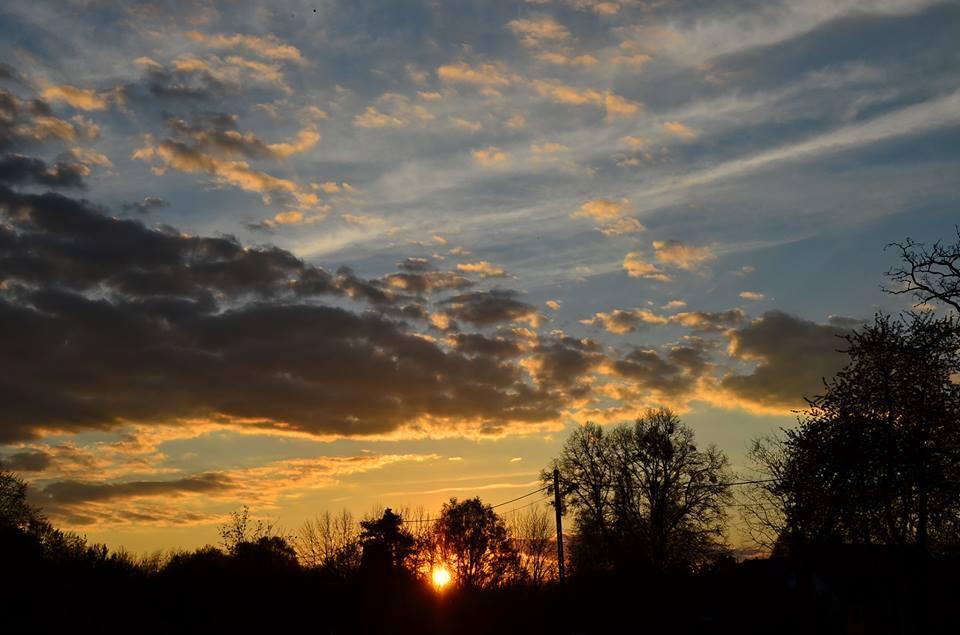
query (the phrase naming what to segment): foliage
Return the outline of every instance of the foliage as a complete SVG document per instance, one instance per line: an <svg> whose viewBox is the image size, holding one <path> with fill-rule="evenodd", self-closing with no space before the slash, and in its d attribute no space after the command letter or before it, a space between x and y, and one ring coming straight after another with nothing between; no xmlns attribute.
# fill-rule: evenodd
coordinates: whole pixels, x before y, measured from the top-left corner
<svg viewBox="0 0 960 635"><path fill-rule="evenodd" d="M613 568L627 561L663 569L696 568L714 559L722 549L726 507L730 502L728 460L722 452L712 446L702 450L697 448L692 430L682 424L676 414L667 409L648 410L632 425L618 426L609 431L590 423L571 434L554 465L560 470L563 500L575 512L577 529L572 558L575 569ZM546 470L541 478L552 490L552 473Z"/></svg>
<svg viewBox="0 0 960 635"><path fill-rule="evenodd" d="M242 544L258 542L262 539L276 534L277 529L274 523L258 519L253 521L250 517L249 507L245 505L239 510L231 512L229 521L218 526L218 533L221 539L221 544L228 553L235 554Z"/></svg>
<svg viewBox="0 0 960 635"><path fill-rule="evenodd" d="M490 505L486 505L478 498L459 501L452 497L442 508L435 527L436 543L440 560L452 571L454 581L458 586L468 588L483 588L497 586L517 579L521 571L518 553L511 539L505 522L498 516Z"/></svg>
<svg viewBox="0 0 960 635"><path fill-rule="evenodd" d="M403 525L403 518L387 507L380 518L361 521L361 530L360 539L362 548L361 567L367 574L391 576L410 572L408 563L414 551L415 542L413 537Z"/></svg>
<svg viewBox="0 0 960 635"><path fill-rule="evenodd" d="M767 444L759 457L773 482L764 487L782 511L781 545L838 542L893 545L914 545L926 551L931 545L955 543L960 537L960 388L954 379L960 370L960 332L954 319L914 314L899 319L878 315L873 323L848 336L850 363L826 384L825 393L810 400L796 429L787 430L780 445Z"/></svg>

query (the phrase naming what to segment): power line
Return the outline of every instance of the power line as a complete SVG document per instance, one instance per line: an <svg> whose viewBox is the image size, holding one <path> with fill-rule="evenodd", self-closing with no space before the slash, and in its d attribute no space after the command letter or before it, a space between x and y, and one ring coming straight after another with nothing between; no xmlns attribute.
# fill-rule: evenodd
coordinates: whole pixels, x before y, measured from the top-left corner
<svg viewBox="0 0 960 635"><path fill-rule="evenodd" d="M491 506L492 509L497 509L547 490L550 486L543 486L514 498ZM728 483L722 483L712 484L716 487L729 487L774 482L778 479L758 479L754 480L737 481ZM430 517L423 519L405 519L400 522L406 524L418 524L434 522L439 519ZM517 508L502 513L505 514L520 510L541 502L547 499L540 499L538 500Z"/></svg>
<svg viewBox="0 0 960 635"><path fill-rule="evenodd" d="M549 501L549 496L546 496L532 502L510 510L505 511L500 515L505 515L519 511L544 502Z"/></svg>
<svg viewBox="0 0 960 635"><path fill-rule="evenodd" d="M548 486L543 486L539 488L512 499L491 506L492 509L496 509L523 499L546 490ZM419 524L433 522L439 519L430 517L423 519L404 519L400 522L404 524ZM518 509L522 509L527 506L516 508ZM539 501L534 501L534 503L541 502Z"/></svg>
<svg viewBox="0 0 960 635"><path fill-rule="evenodd" d="M542 486L542 487L510 500L492 506L493 509L495 509L517 501L532 495L546 490L548 486Z"/></svg>

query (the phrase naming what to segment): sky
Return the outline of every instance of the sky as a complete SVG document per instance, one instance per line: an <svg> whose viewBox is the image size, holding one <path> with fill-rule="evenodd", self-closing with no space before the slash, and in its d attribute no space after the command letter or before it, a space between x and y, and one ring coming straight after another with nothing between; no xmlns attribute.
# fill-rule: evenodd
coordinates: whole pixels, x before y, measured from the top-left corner
<svg viewBox="0 0 960 635"><path fill-rule="evenodd" d="M499 503L531 490L571 430L587 421L608 425L631 421L648 407L673 407L703 445L716 444L743 475L750 440L795 424L796 412L844 362L841 336L879 312L910 310L910 298L884 292L886 270L898 262L891 241L949 239L960 216L960 3L919 0L730 0L430 0L282 2L9 2L0 7L0 370L0 462L31 482L31 498L56 525L135 552L216 543L216 526L241 504L291 530L324 509L364 514L378 505L436 508L452 495Z"/></svg>

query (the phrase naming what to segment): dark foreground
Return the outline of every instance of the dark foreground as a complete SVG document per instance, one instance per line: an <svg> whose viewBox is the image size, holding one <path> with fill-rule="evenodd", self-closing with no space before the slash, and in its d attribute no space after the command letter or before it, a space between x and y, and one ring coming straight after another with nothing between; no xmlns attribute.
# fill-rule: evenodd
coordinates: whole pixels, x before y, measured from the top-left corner
<svg viewBox="0 0 960 635"><path fill-rule="evenodd" d="M8 633L92 632L159 633L207 632L212 633L565 633L958 633L960 628L955 602L959 559L927 559L884 551L846 548L794 558L722 563L700 575L621 574L568 580L566 586L522 587L471 592L451 590L439 594L417 580L363 577L341 580L313 571L279 566L269 560L218 558L190 560L152 573L106 556L52 564L30 552L29 545L6 543L2 553L1 632Z"/></svg>

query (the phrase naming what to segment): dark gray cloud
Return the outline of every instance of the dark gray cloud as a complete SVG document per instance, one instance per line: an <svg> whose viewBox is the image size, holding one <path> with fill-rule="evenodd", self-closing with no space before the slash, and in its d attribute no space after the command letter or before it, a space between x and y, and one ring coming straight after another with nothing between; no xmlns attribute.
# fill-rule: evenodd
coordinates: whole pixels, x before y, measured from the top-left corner
<svg viewBox="0 0 960 635"><path fill-rule="evenodd" d="M141 201L122 204L122 210L129 212L136 212L142 214L146 214L158 209L169 206L169 202L159 197L153 196L147 196Z"/></svg>
<svg viewBox="0 0 960 635"><path fill-rule="evenodd" d="M535 363L533 369L538 384L557 389L566 390L577 396L584 396L589 390L588 386L581 384L582 380L604 360L599 343L585 338L580 339L559 335L541 339L533 351L532 359Z"/></svg>
<svg viewBox="0 0 960 635"><path fill-rule="evenodd" d="M72 506L84 503L148 496L174 496L186 493L207 493L227 489L233 485L226 475L214 473L196 475L180 479L167 481L147 480L115 483L96 483L72 480L55 482L45 486L34 494L35 499L52 508Z"/></svg>
<svg viewBox="0 0 960 635"><path fill-rule="evenodd" d="M84 177L88 171L87 167L82 164L58 161L51 166L41 159L15 154L8 154L0 157L0 184L13 185L35 185L59 188L84 188Z"/></svg>
<svg viewBox="0 0 960 635"><path fill-rule="evenodd" d="M467 355L478 355L502 359L513 359L519 356L523 350L519 343L511 338L499 336L491 337L477 333L456 333L451 337L454 348Z"/></svg>
<svg viewBox="0 0 960 635"><path fill-rule="evenodd" d="M51 464L52 460L50 455L41 451L23 451L0 457L0 466L6 469L18 472L32 472L43 471Z"/></svg>
<svg viewBox="0 0 960 635"><path fill-rule="evenodd" d="M443 302L446 306L445 313L452 318L478 326L487 326L516 321L528 320L537 321L539 315L536 307L518 299L520 293L510 290L495 289L488 291L479 291L456 295Z"/></svg>
<svg viewBox="0 0 960 635"><path fill-rule="evenodd" d="M427 416L435 420L474 421L491 430L514 422L541 422L557 417L566 397L552 385L530 386L518 364L504 363L512 349L504 346L497 356L444 348L417 335L402 318L425 317L423 306L404 302L342 268L335 277L275 247L246 248L230 237L191 237L167 228L151 229L136 220L111 218L84 202L55 194L31 195L0 188L0 280L0 365L17 370L0 378L0 442L29 438L38 430L107 429L127 421L169 421L184 417L230 417L319 434L361 435L388 432ZM495 291L460 297L453 303L465 320L485 324L531 315L534 308L515 299L513 292ZM392 311L392 318L382 313L361 313L315 303L317 294L350 295ZM67 496L54 488L48 496Z"/></svg>
<svg viewBox="0 0 960 635"><path fill-rule="evenodd" d="M0 191L0 206L8 225L0 227L0 278L42 288L58 287L78 291L97 289L140 300L161 296L208 299L212 293L234 298L249 296L268 297L285 294L310 295L339 292L326 272L308 265L285 250L272 247L247 248L231 237L190 237L169 228L149 229L136 220L111 218L99 212L86 203L51 193L39 195L21 194L5 189Z"/></svg>
<svg viewBox="0 0 960 635"><path fill-rule="evenodd" d="M822 391L824 379L829 379L846 364L847 358L841 351L846 344L841 336L849 332L849 327L819 324L778 311L771 311L744 327L729 333L729 348L733 358L758 364L749 374L731 374L722 379L722 386L740 398L764 406L801 406L805 397L810 397Z"/></svg>
<svg viewBox="0 0 960 635"><path fill-rule="evenodd" d="M253 159L264 159L274 157L275 153L268 145L251 133L242 133L237 126L237 116L226 113L202 113L193 115L190 119L168 116L166 120L166 125L174 135L192 142L196 148L217 153L224 156L243 157Z"/></svg>
<svg viewBox="0 0 960 635"><path fill-rule="evenodd" d="M690 394L695 389L697 380L706 373L710 366L706 349L699 341L686 344L675 345L664 354L654 349L638 349L611 363L614 373L634 383L639 389L655 391L669 397L680 397Z"/></svg>

